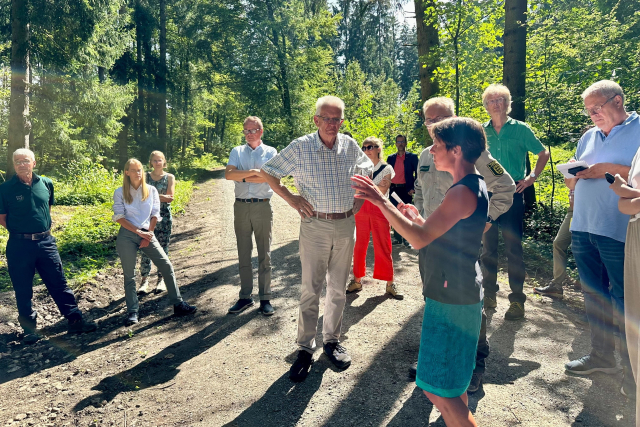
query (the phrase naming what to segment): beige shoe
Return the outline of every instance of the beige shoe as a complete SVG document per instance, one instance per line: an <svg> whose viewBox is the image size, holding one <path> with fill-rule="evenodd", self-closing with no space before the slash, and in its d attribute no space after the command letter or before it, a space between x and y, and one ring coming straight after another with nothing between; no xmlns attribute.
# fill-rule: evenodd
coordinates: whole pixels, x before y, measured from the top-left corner
<svg viewBox="0 0 640 427"><path fill-rule="evenodd" d="M150 293L149 288L148 276L142 276L141 280L140 285L137 291L138 295L146 295Z"/></svg>
<svg viewBox="0 0 640 427"><path fill-rule="evenodd" d="M358 292L362 290L362 283L354 281L356 280L354 279L352 280L351 280L347 288L346 293L351 293Z"/></svg>
<svg viewBox="0 0 640 427"><path fill-rule="evenodd" d="M159 294L167 291L166 285L163 278L161 277L160 276L155 290L154 293Z"/></svg>
<svg viewBox="0 0 640 427"><path fill-rule="evenodd" d="M397 287L395 283L391 283L386 285L386 293L391 295L394 299L401 300L405 297L404 296L398 293Z"/></svg>

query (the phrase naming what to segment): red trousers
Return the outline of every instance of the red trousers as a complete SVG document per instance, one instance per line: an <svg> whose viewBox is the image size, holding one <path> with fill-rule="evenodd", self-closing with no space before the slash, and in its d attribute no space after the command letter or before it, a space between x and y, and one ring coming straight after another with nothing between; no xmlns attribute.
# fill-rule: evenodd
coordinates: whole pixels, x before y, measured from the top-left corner
<svg viewBox="0 0 640 427"><path fill-rule="evenodd" d="M356 229L356 239L354 249L353 263L354 263L353 269L354 277L358 278L366 276L366 257L371 234L373 235L374 257L374 267L373 278L379 280L388 281L392 281L394 276L392 256L392 245L390 233L390 224L381 212L379 208L366 200L359 212L355 215Z"/></svg>

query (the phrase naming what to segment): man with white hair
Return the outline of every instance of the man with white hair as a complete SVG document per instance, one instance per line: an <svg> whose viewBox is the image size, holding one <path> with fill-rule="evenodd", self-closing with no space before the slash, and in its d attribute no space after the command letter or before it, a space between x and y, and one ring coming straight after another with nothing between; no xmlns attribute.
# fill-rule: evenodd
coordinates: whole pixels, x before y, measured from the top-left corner
<svg viewBox="0 0 640 427"><path fill-rule="evenodd" d="M524 318L526 296L523 291L525 276L522 241L525 209L523 193L525 189L533 184L546 165L550 155L527 124L509 117L508 114L511 110L511 96L508 88L500 84L491 84L485 90L482 96L482 102L491 119L484 124L488 148L491 154L511 176L517 185L511 206L508 211L496 218L490 215L489 219L492 225L483 235L483 252L481 257L483 272L484 306L486 310L497 307L496 295L499 288L497 281L499 226L502 231L508 264L508 275L511 292L509 296L510 307L505 314L505 319L512 320ZM526 158L530 152L539 156L534 170L526 177Z"/></svg>
<svg viewBox="0 0 640 427"><path fill-rule="evenodd" d="M13 161L16 174L11 179L0 185L0 224L9 231L6 253L8 269L15 294L18 311L18 320L24 331L23 343L32 344L41 339L36 330L37 312L32 308L33 278L37 270L48 291L64 317L68 319L68 333L92 332L97 328L96 323L84 321L72 290L68 287L55 239L51 234L51 207L54 203L54 187L50 179L36 175L33 171L36 164L34 153L27 149L18 149L13 154Z"/></svg>
<svg viewBox="0 0 640 427"><path fill-rule="evenodd" d="M586 312L591 331L591 353L564 365L566 370L574 374L587 375L597 371L613 375L619 371L614 356L616 327L620 338L620 355L624 373L621 391L624 395L635 394L635 385L630 367L625 335L624 304L624 261L626 233L629 217L618 210L618 196L610 189L604 173L628 177L632 160L640 147L640 118L636 112L627 113L624 106L625 97L621 87L613 81L603 80L593 84L583 92L584 108L583 113L589 116L595 125L582 136L577 145L575 160L585 161L590 167L575 174L574 216L570 228L572 236L572 249L577 265L583 292ZM634 263L639 260L627 260ZM617 326L613 325L616 318Z"/></svg>
<svg viewBox="0 0 640 427"><path fill-rule="evenodd" d="M339 369L346 369L352 361L344 347L339 344L343 314L346 298L346 289L354 248L355 216L364 200L354 198L355 193L350 178L357 174L371 174L373 165L354 140L338 132L344 119L344 102L337 97L326 96L318 99L313 120L319 131L296 139L278 154L261 167L266 181L301 217L299 244L302 269L302 287L298 323L297 343L299 347L297 358L290 370L291 381L303 381L307 376L312 363L319 312L319 301L325 279L327 284L323 318L323 332L324 352ZM293 176L300 195L292 194L279 180L288 174Z"/></svg>
<svg viewBox="0 0 640 427"><path fill-rule="evenodd" d="M430 146L421 152L418 168L418 177L415 182L415 189L414 204L424 219L428 218L441 204L446 192L453 184L453 177L449 172L436 170L433 160L433 155L430 150ZM490 196L489 217L497 218L508 210L511 206L516 186L512 178L492 156L486 149L476 161L476 169L484 178ZM435 97L426 101L423 106L423 113L425 120L425 125L430 133L434 124L451 117L455 117L454 101L446 97ZM485 360L488 356L490 351L486 333L487 319L483 309L480 335L476 355L476 364L467 393L474 393L480 388L485 367ZM421 277L423 277L425 261L425 247L419 251L419 262ZM410 368L410 376L415 377L417 363ZM487 222L486 231L492 224Z"/></svg>

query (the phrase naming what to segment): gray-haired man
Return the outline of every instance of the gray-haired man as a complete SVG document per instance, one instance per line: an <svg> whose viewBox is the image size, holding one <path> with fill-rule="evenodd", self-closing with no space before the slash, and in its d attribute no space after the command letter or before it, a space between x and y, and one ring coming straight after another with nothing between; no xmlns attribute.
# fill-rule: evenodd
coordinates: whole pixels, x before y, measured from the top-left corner
<svg viewBox="0 0 640 427"><path fill-rule="evenodd" d="M323 318L323 333L324 351L332 362L340 369L348 368L352 360L339 341L346 296L346 285L349 274L354 247L355 221L354 215L362 205L362 199L355 199L350 179L354 174L370 174L374 166L354 140L338 132L343 121L344 101L332 96L326 96L317 101L314 122L318 128L318 132L298 138L261 168L270 187L296 210L302 218L299 241L302 270L302 290L299 313L297 342L299 347L297 359L291 367L290 378L294 381L303 381L307 377L316 345L315 341L319 311L319 301L323 285L326 278L327 287ZM293 175L300 195L293 195L280 181L281 177Z"/></svg>

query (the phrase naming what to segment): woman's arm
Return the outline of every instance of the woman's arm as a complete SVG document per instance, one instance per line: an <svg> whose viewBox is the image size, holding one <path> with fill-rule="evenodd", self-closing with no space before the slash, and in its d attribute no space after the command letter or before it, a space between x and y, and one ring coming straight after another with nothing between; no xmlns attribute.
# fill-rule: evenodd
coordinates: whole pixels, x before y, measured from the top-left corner
<svg viewBox="0 0 640 427"><path fill-rule="evenodd" d="M159 193L159 198L160 202L166 203L170 203L173 202L174 198L175 190L175 179L174 175L170 174L168 174L168 186L167 191L165 195L160 195Z"/></svg>
<svg viewBox="0 0 640 427"><path fill-rule="evenodd" d="M618 204L620 212L626 215L635 215L640 213L640 197L631 199L629 198L620 198Z"/></svg>

